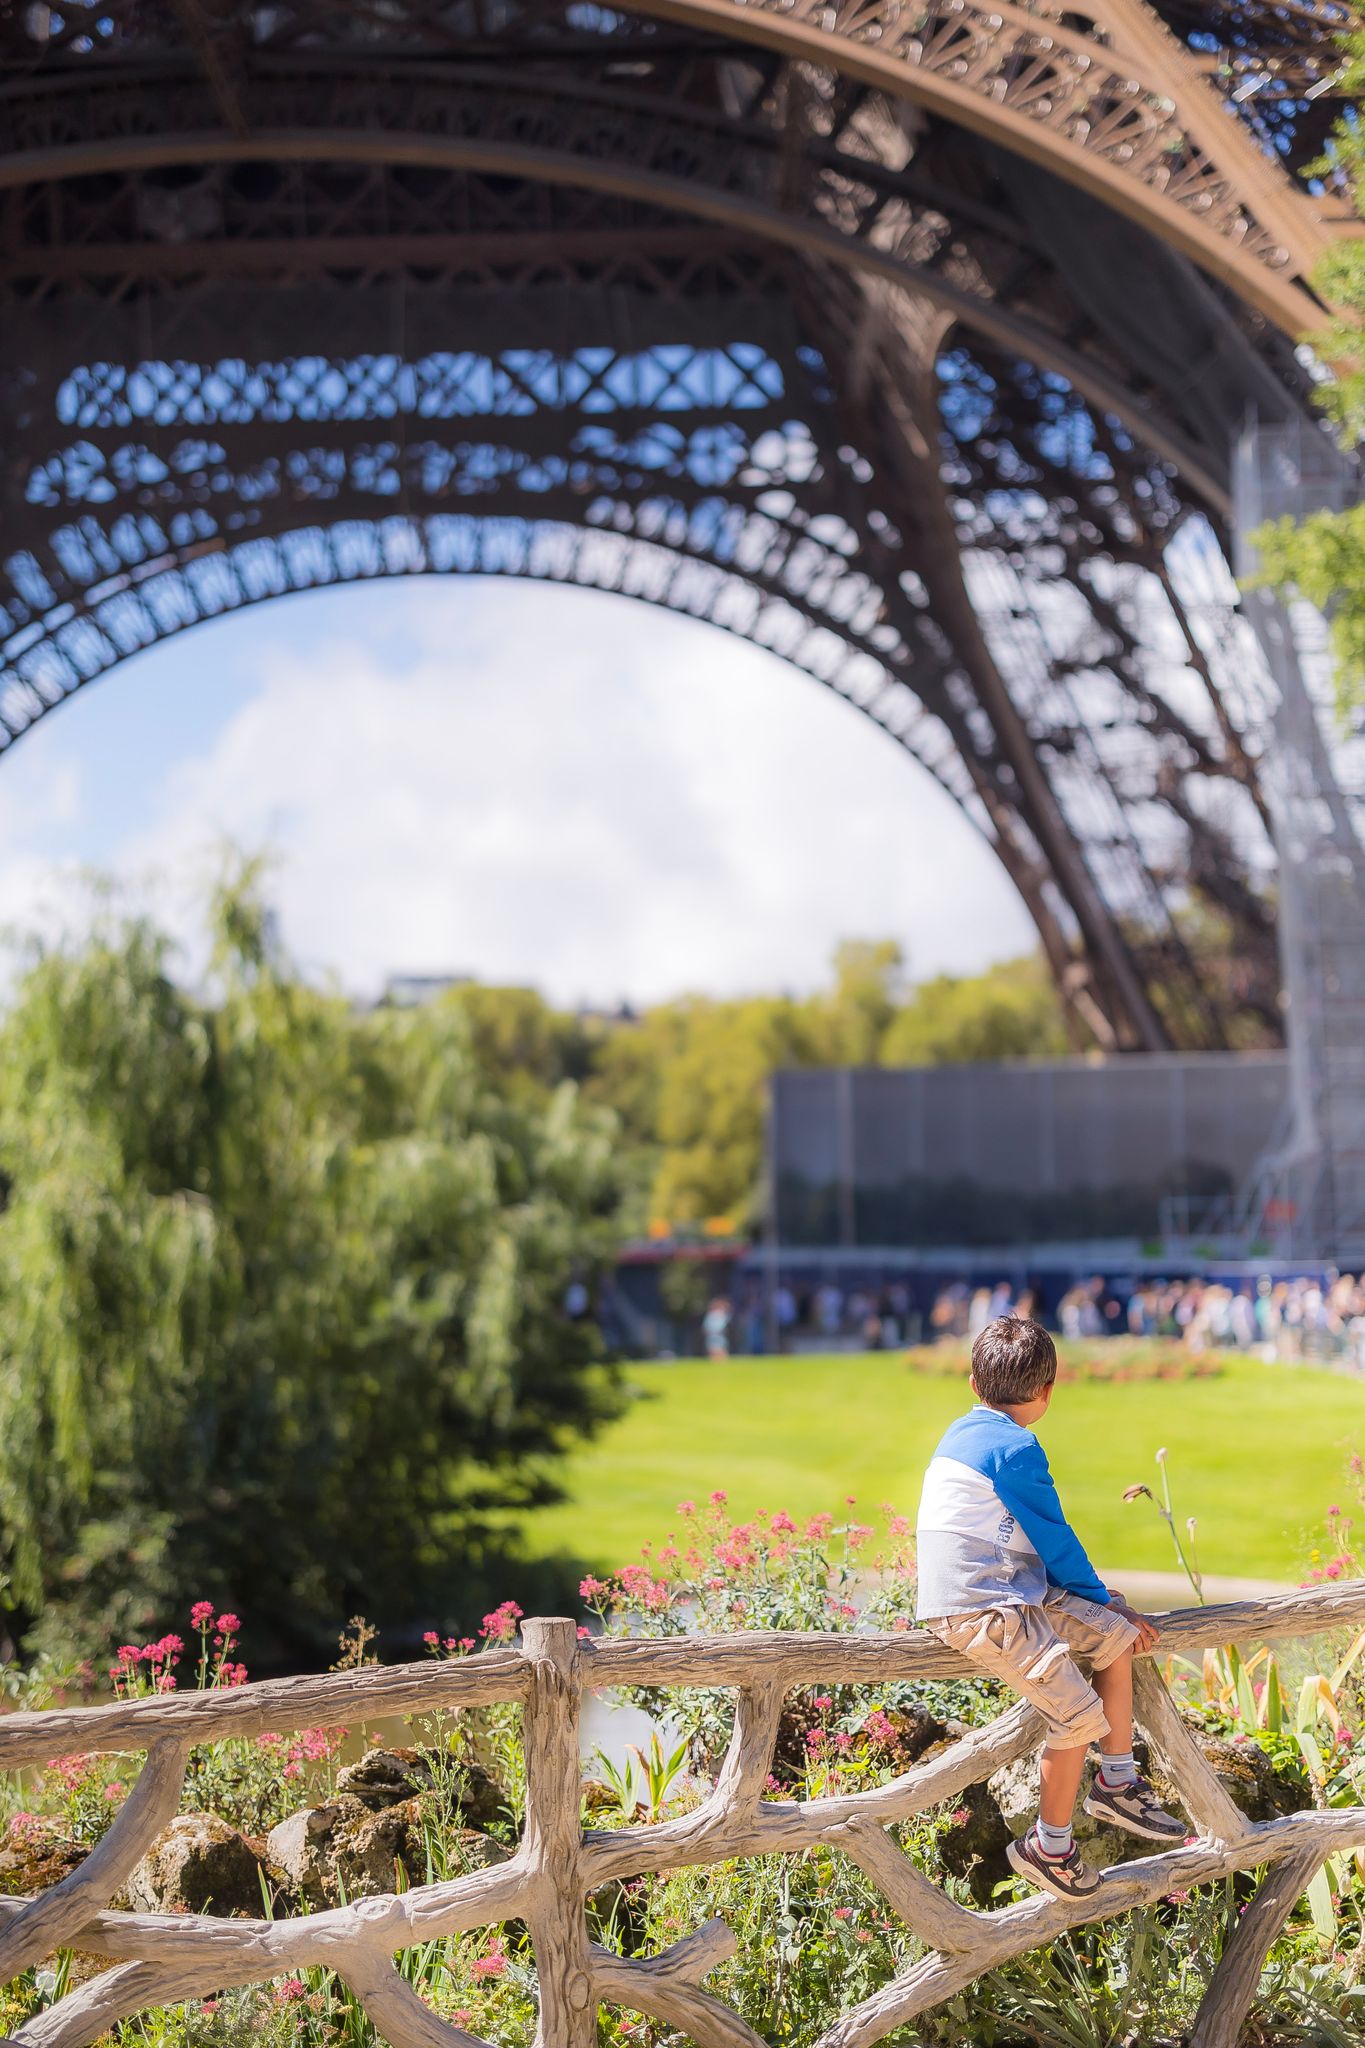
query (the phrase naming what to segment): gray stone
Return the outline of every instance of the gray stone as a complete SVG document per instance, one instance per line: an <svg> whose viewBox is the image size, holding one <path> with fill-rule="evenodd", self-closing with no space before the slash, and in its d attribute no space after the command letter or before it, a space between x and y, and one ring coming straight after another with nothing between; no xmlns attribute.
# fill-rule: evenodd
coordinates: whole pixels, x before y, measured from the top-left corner
<svg viewBox="0 0 1365 2048"><path fill-rule="evenodd" d="M354 1797L374 1812L403 1803L432 1790L435 1782L432 1760L415 1748L376 1748L339 1771L336 1783L337 1794ZM453 1808L465 1824L485 1828L505 1815L509 1800L503 1788L484 1766L468 1758L450 1762L448 1792Z"/></svg>
<svg viewBox="0 0 1365 2048"><path fill-rule="evenodd" d="M258 1917L262 1910L262 1861L241 1834L220 1818L206 1812L178 1816L161 1834L131 1874L126 1889L129 1902L134 1911L233 1914Z"/></svg>
<svg viewBox="0 0 1365 2048"><path fill-rule="evenodd" d="M1231 1799L1250 1820L1258 1822L1284 1818L1300 1810L1304 1802L1302 1790L1277 1776L1270 1758L1252 1738L1223 1739L1187 1723L1198 1746ZM1179 1796L1161 1768L1160 1758L1153 1755L1149 1774L1155 1790L1179 1809Z"/></svg>
<svg viewBox="0 0 1365 2048"><path fill-rule="evenodd" d="M1022 1835L1037 1815L1040 1795L1040 1752L1035 1752L1001 1768L987 1782L987 1788L1014 1838ZM1094 1869L1102 1869L1152 1852L1151 1845L1121 1831L1107 1827L1084 1812L1082 1803L1090 1779L1087 1773L1078 1800L1073 1824L1076 1842L1086 1860Z"/></svg>
<svg viewBox="0 0 1365 2048"><path fill-rule="evenodd" d="M367 1752L357 1761L343 1768L337 1775L336 1788L339 1795L352 1795L373 1811L406 1801L429 1789L432 1781L430 1767L419 1751L408 1748L395 1750L376 1748Z"/></svg>
<svg viewBox="0 0 1365 2048"><path fill-rule="evenodd" d="M293 1814L271 1831L266 1844L271 1865L304 1906L323 1908L361 1897L390 1893L398 1888L400 1874L409 1885L425 1881L427 1867L420 1801L414 1799L373 1809L352 1793L346 1793L322 1805ZM481 1868L507 1859L503 1847L475 1830L461 1828L455 1837L458 1852L468 1868Z"/></svg>
<svg viewBox="0 0 1365 2048"><path fill-rule="evenodd" d="M459 1764L459 1777L455 1804L461 1819L468 1826L483 1829L502 1819L506 1819L510 1803L507 1792L485 1767L469 1758Z"/></svg>

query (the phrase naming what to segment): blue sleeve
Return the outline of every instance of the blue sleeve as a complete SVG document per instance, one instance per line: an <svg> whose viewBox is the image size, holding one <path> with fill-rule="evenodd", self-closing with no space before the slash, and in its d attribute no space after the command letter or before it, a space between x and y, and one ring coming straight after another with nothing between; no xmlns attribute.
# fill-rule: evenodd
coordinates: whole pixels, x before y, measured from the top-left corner
<svg viewBox="0 0 1365 2048"><path fill-rule="evenodd" d="M1042 1559L1050 1584L1101 1605L1110 1605L1110 1595L1099 1579L1081 1543L1067 1521L1043 1450L1034 1441L1001 1458L991 1479L996 1491Z"/></svg>

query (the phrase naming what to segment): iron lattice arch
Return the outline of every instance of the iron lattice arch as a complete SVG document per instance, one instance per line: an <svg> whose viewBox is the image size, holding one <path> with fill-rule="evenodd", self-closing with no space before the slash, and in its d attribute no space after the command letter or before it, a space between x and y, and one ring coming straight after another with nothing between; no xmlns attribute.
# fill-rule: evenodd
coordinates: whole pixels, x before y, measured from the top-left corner
<svg viewBox="0 0 1365 2048"><path fill-rule="evenodd" d="M516 574L625 592L769 645L870 715L951 792L998 853L1034 919L1078 1033L1112 1046L1223 1045L1256 1013L1273 1029L1277 981L1257 761L1170 563L1176 539L1214 557L1227 515L1230 438L1245 413L1291 418L1307 401L1290 338L1315 315L1308 269L1333 231L1332 200L1296 184L1331 120L1340 8L1107 1L1083 13L1035 4L653 0L616 9L525 0L250 6L228 0L12 10L0 26L0 748L126 656L203 619L288 591L401 572ZM1212 909L1238 980L1190 958L1189 920Z"/></svg>

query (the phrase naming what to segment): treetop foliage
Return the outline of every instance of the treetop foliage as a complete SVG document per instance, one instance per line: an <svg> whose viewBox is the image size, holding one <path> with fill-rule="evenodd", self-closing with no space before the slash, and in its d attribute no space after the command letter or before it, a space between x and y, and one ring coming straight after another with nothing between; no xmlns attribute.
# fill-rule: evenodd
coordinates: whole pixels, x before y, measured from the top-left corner
<svg viewBox="0 0 1365 2048"><path fill-rule="evenodd" d="M550 1494L553 1456L612 1409L594 1329L562 1312L568 1278L594 1272L613 1252L621 1184L611 1116L565 1080L525 1104L480 1066L463 1006L358 1015L342 999L306 987L275 955L251 877L223 888L214 905L214 993L195 998L170 978L164 941L140 922L111 923L82 946L48 952L28 970L0 1027L0 1162L8 1193L0 1224L0 1538L13 1630L133 1634L151 1614L202 1596L250 1607L283 1646L310 1647L361 1604L394 1620L460 1610L452 1574L470 1571L508 1514Z"/></svg>

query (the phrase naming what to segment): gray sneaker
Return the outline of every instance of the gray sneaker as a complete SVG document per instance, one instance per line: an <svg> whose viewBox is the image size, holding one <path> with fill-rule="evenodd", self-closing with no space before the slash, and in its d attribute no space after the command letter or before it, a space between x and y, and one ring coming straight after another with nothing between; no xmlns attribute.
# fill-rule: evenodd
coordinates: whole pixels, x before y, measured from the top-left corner
<svg viewBox="0 0 1365 2048"><path fill-rule="evenodd" d="M1140 1776L1128 1785L1111 1788L1097 1774L1083 1803L1083 1811L1096 1819L1148 1840L1174 1845L1183 1843L1192 1831L1186 1822L1163 1809L1150 1785Z"/></svg>
<svg viewBox="0 0 1365 2048"><path fill-rule="evenodd" d="M1056 1858L1048 1855L1042 1848L1035 1829L1031 1828L1023 1838L1010 1842L1006 1849L1007 1858L1016 1873L1059 1899L1074 1902L1090 1898L1099 1889L1100 1877L1083 1860L1074 1846L1066 1857Z"/></svg>

